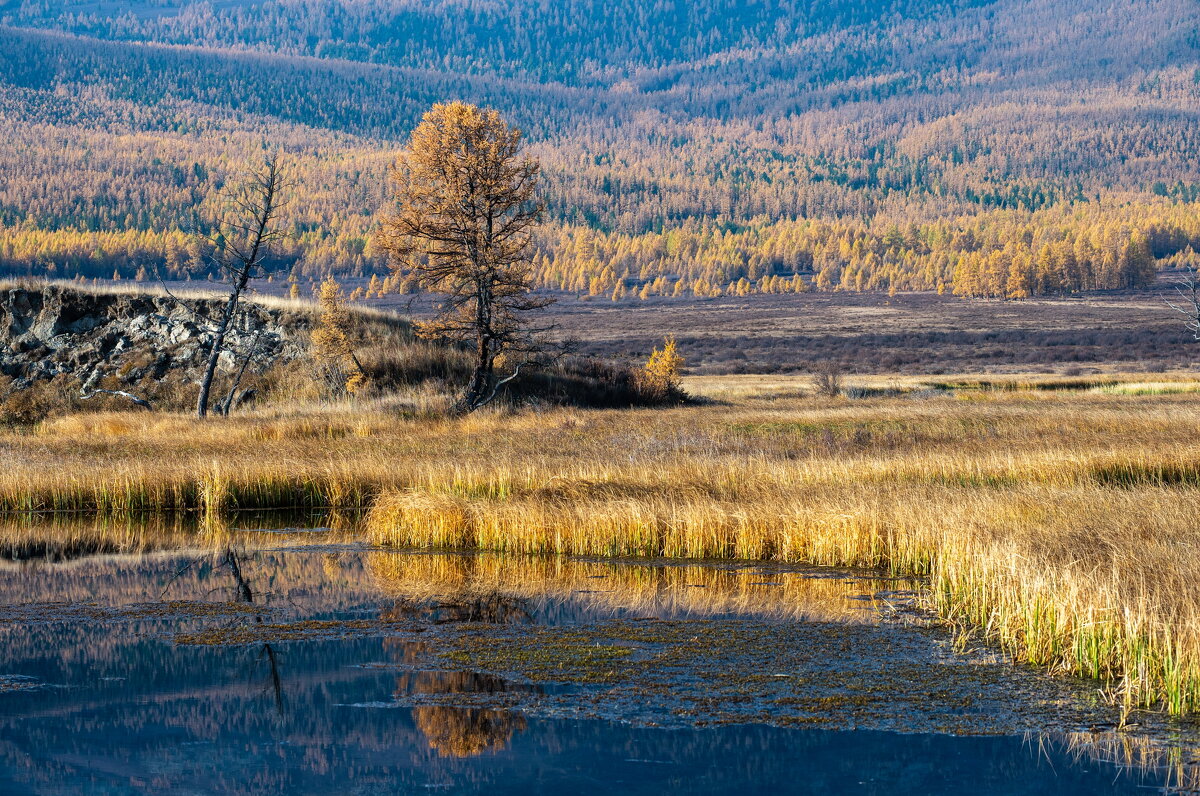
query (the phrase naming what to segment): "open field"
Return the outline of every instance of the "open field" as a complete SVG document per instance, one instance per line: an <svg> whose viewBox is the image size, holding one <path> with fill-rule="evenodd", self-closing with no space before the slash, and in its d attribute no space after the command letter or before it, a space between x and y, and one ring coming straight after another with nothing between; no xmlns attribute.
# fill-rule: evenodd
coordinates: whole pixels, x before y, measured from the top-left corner
<svg viewBox="0 0 1200 796"><path fill-rule="evenodd" d="M729 296L699 299L629 298L615 303L606 297L580 298L562 293L546 312L560 337L575 340L582 355L641 362L665 336L675 335L690 372L699 375L809 373L818 363L837 361L850 373L927 375L963 372L1065 374L1189 369L1200 363L1200 348L1190 337L1180 317L1161 300L1173 294L1173 276L1163 274L1157 288L1138 291L1114 291L1010 301L965 298L931 293L903 293L890 297L883 293L811 292L803 294ZM430 298L411 295L387 295L358 302L358 306L386 309L418 317L430 311ZM261 283L258 288L265 294L282 296L288 285ZM367 284L365 279L346 278L342 283L348 293Z"/></svg>
<svg viewBox="0 0 1200 796"><path fill-rule="evenodd" d="M887 377L852 380L858 399L812 397L806 377L693 377L687 386L710 402L672 409L615 411L555 409L537 413L487 412L459 419L402 417L382 404L281 408L204 424L178 415L122 414L75 415L0 436L0 505L8 513L72 510L113 517L194 509L210 529L229 522L232 509L328 506L368 512L365 535L380 544L612 556L763 559L883 568L928 578L928 604L966 633L990 639L1021 660L1098 679L1113 700L1186 714L1200 707L1200 604L1193 586L1200 577L1200 449L1190 433L1200 421L1198 386L1183 373L1099 379L1016 377L1006 379ZM110 537L101 525L76 542L128 549L156 545L154 523L132 534L118 521ZM28 549L30 528L14 522L6 533L9 550Z"/></svg>
<svg viewBox="0 0 1200 796"><path fill-rule="evenodd" d="M1154 289L1098 292L1010 301L965 298L922 291L889 296L881 292L811 292L802 294L729 296L697 299L628 298L616 303L605 297L581 298L560 292L545 313L558 338L573 340L580 355L639 363L668 335L677 339L689 373L696 375L803 374L830 360L854 374L927 376L960 373L1087 375L1099 373L1159 372L1200 367L1200 345L1190 337L1181 316L1162 301L1174 295L1174 276L1164 273ZM354 302L361 310L383 310L417 318L427 316L433 307L430 296L390 294ZM298 306L285 298L288 283L258 281L255 293L273 306ZM340 281L347 294L369 285L368 279L348 277ZM217 286L198 281L167 283L175 291Z"/></svg>
<svg viewBox="0 0 1200 796"><path fill-rule="evenodd" d="M838 361L847 371L868 374L933 374L963 372L1024 373L1040 371L1050 373L1187 368L1200 358L1176 314L1167 309L1153 291L1007 302L942 296L931 293L902 294L889 298L886 294L812 293L797 295L758 295L686 301L651 300L622 302L565 300L551 309L563 335L579 338L586 353L614 357L641 357L665 335L675 335L693 373L713 375L740 373L792 373L809 371L820 362Z"/></svg>

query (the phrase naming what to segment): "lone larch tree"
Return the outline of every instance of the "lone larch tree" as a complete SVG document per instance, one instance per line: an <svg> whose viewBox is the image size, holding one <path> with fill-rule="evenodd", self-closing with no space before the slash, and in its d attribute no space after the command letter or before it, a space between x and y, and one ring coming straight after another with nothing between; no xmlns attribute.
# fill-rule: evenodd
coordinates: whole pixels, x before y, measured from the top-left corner
<svg viewBox="0 0 1200 796"><path fill-rule="evenodd" d="M550 304L551 299L534 295L531 230L544 209L536 194L540 164L520 154L521 132L509 126L496 111L457 102L434 105L413 132L407 148L391 170L396 192L395 210L383 220L379 243L390 255L393 268L409 275L421 289L444 296L435 317L416 326L420 336L466 342L472 347L474 362L472 374L455 407L469 413L491 402L505 384L515 378L522 364L537 351L540 329L533 326L529 314ZM496 364L502 355L508 364L503 375Z"/></svg>
<svg viewBox="0 0 1200 796"><path fill-rule="evenodd" d="M362 392L367 385L366 374L354 351L351 335L351 316L345 305L342 288L333 277L327 277L321 285L318 292L320 316L310 335L310 354L315 363L318 376L334 396L354 395Z"/></svg>

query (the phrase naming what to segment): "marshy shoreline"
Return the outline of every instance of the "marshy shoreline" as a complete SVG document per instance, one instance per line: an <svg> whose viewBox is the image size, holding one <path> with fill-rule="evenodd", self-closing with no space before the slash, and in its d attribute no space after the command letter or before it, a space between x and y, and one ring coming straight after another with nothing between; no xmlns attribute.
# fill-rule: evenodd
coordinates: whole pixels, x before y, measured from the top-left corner
<svg viewBox="0 0 1200 796"><path fill-rule="evenodd" d="M412 417L369 403L267 409L205 424L180 415L113 413L68 416L0 433L0 508L5 512L4 546L10 558L94 548L124 553L165 546L196 532L219 534L243 510L325 510L351 534L377 545L591 556L753 560L869 568L926 580L925 602L965 640L988 643L1017 661L1088 679L1125 712L1146 709L1185 717L1200 708L1200 601L1192 588L1200 576L1200 448L1186 433L1200 421L1198 385L1181 375L1106 376L1103 383L1013 377L1000 384L968 379L877 378L861 385L858 400L811 398L802 379L709 379L685 385L705 403L666 409L489 411L461 418ZM64 523L60 534L38 520L61 512L93 517L96 523Z"/></svg>

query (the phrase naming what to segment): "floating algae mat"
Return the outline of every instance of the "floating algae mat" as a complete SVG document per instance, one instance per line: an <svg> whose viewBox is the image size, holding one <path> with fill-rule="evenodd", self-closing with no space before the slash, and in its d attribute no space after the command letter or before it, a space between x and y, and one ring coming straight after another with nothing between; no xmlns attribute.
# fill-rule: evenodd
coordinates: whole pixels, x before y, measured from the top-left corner
<svg viewBox="0 0 1200 796"><path fill-rule="evenodd" d="M377 550L344 543L327 533L276 535L259 531L223 534L218 545L123 555L48 556L0 564L0 792L33 793L665 793L1109 793L1182 792L1195 785L1192 731L1153 717L1135 716L1139 727L1117 730L1118 716L1091 685L1048 677L979 649L956 649L947 631L919 610L917 583L861 572L757 564L601 561Z"/></svg>

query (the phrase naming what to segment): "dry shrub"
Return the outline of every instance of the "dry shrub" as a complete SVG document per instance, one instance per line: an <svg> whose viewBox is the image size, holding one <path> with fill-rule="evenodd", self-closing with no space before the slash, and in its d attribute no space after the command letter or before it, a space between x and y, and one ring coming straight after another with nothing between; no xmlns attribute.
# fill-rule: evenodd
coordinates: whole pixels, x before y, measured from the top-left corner
<svg viewBox="0 0 1200 796"><path fill-rule="evenodd" d="M843 394L844 384L844 372L840 363L834 360L826 360L818 365L815 370L814 381L814 386L818 394L824 397L838 397Z"/></svg>
<svg viewBox="0 0 1200 796"><path fill-rule="evenodd" d="M37 381L22 389L14 389L11 379L4 385L0 385L0 425L32 425L49 417L77 411L83 407L79 397L79 383L77 379L65 376L58 376L50 380ZM97 408L103 408L109 400L105 398L96 400Z"/></svg>

